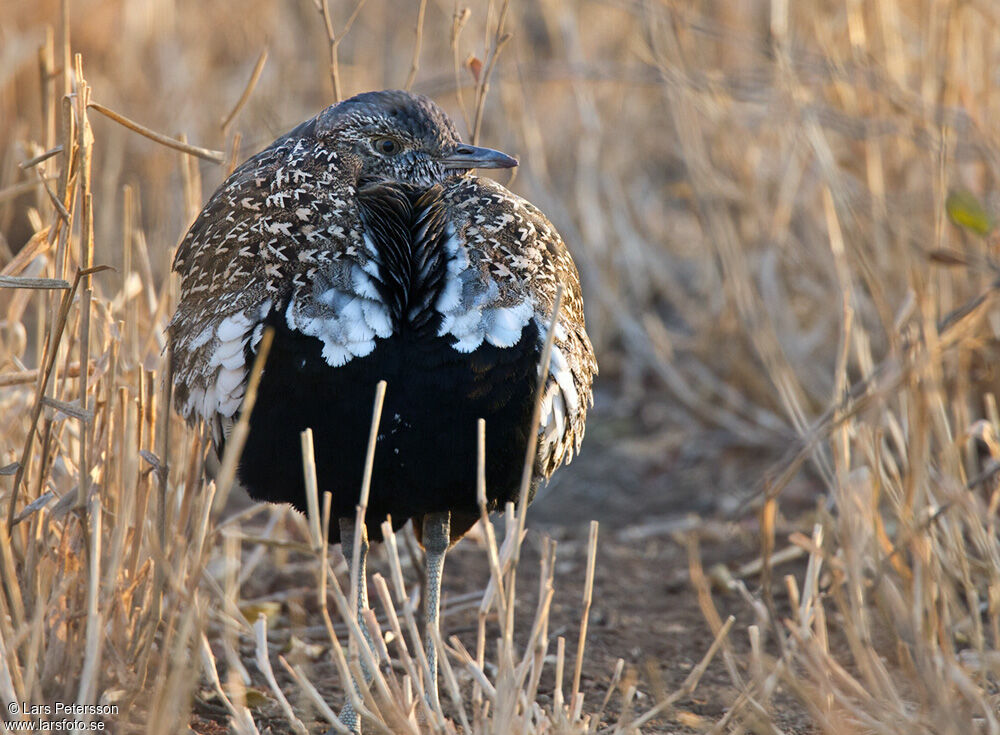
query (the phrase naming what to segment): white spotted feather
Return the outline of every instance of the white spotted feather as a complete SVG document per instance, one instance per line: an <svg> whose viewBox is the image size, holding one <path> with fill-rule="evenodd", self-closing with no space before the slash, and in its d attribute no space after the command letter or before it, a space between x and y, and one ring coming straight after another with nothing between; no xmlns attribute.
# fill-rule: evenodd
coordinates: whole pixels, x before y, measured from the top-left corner
<svg viewBox="0 0 1000 735"><path fill-rule="evenodd" d="M264 322L275 310L289 328L321 341L323 358L333 370L368 354L394 333L393 318L376 285L381 274L378 251L363 225L357 202L358 181L348 175L344 156L316 133L328 117L335 120L336 106L307 122L238 168L216 192L192 226L177 253L174 266L181 275L181 298L170 325L175 392L178 408L188 420L204 419L216 426L228 426L244 400L249 362L260 341ZM503 349L517 345L529 323L537 327L539 355L552 317L556 290L561 284L565 292L556 321L554 346L543 393L536 474L545 478L579 449L597 367L585 329L578 274L561 238L541 212L494 181L466 175L439 179L446 231L440 243L447 261L441 286L428 303L410 305L416 309L432 308L437 318L437 333L459 353L470 353L485 345ZM431 223L429 208L415 230L418 237L426 235ZM433 169L419 171L420 182L435 183Z"/></svg>

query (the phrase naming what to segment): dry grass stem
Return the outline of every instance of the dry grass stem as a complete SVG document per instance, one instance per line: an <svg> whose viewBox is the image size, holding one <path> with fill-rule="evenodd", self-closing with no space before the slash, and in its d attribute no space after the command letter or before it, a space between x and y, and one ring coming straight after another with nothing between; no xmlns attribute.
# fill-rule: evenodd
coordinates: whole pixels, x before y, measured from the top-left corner
<svg viewBox="0 0 1000 735"><path fill-rule="evenodd" d="M349 701L373 733L568 734L656 732L1000 734L1000 412L997 408L1000 143L995 75L1000 15L989 2L701 3L411 3L404 12L388 3L159 3L155 14L118 0L78 9L64 1L12 6L0 50L0 462L0 697L14 702L116 704L120 714L106 727L121 733L346 731L334 714ZM520 156L515 190L544 210L569 244L581 275L601 375L583 452L532 512L558 528L559 545L532 535L523 506L532 480L532 444L516 503L489 517L485 446L492 427L476 424L477 466L468 468L481 522L453 556L465 574L445 578L443 639L436 637L443 701L425 701L429 671L418 611L420 552L410 531L384 529L384 551L371 554L372 609L357 611L357 582L328 547L331 506L309 431L300 439L308 514L244 505L235 472L272 333L262 341L239 419L217 466L204 427L186 429L172 409L166 324L177 300L171 253L207 197L245 157L349 92L401 85L433 97L463 122L468 138ZM364 520L385 384L376 396L356 520ZM179 136L157 133L90 99L104 100ZM92 109L120 123L92 128ZM248 79L247 49L260 51Z"/></svg>
<svg viewBox="0 0 1000 735"><path fill-rule="evenodd" d="M223 134L225 134L229 127L246 104L252 94L255 87L260 78L267 60L268 52L266 48L260 53L245 87L239 98L230 111L220 123Z"/></svg>
<svg viewBox="0 0 1000 735"><path fill-rule="evenodd" d="M156 142L179 151L216 163L222 163L225 159L225 154L222 152L188 144L152 130L96 102L90 102L88 107L96 110L107 117L125 127Z"/></svg>

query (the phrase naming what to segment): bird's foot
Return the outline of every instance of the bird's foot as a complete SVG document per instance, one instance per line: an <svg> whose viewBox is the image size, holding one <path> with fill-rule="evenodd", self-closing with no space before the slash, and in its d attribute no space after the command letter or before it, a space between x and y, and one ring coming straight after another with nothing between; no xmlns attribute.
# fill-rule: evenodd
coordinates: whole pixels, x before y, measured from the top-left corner
<svg viewBox="0 0 1000 735"><path fill-rule="evenodd" d="M347 702L342 710L338 719L342 725L346 726L350 731L356 735L362 735L360 715L354 709L351 703ZM333 728L327 731L326 735L338 735L337 731Z"/></svg>

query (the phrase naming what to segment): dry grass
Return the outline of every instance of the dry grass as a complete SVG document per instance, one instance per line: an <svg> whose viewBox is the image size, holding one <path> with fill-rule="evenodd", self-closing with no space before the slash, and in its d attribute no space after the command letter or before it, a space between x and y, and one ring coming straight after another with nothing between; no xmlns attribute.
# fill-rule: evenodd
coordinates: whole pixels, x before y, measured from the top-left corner
<svg viewBox="0 0 1000 735"><path fill-rule="evenodd" d="M665 395L668 410L629 432L715 432L720 441L699 450L706 463L733 445L780 458L765 477L747 477L747 512L760 514L761 555L752 584L723 579L757 620L743 632L717 611L717 589L701 570L697 539L690 538L690 575L717 645L693 656L720 654L734 691L731 707L717 722L681 720L673 707L698 687L699 666L677 693L655 692L658 705L637 709L634 680L610 681L613 716L578 691L584 657L549 639L547 602L556 579L553 548L543 552L538 608L512 616L521 519L508 512L502 542L483 531L492 576L481 596L477 651L444 641L443 711L424 706L408 556L389 543L389 579L374 579L376 610L367 620L393 635L369 666L380 673L362 702L380 731L628 732L666 722L716 732L781 733L780 691L807 711L810 731L833 733L1000 733L1000 545L998 539L1000 424L995 400L997 337L995 239L976 232L975 206L953 198L951 214L974 225L959 229L946 217L949 190L969 190L992 210L1000 157L995 69L1000 65L1000 13L986 0L690 3L483 3L456 14L449 3L342 4L98 0L65 18L57 2L22 2L5 11L0 31L0 395L5 533L0 534L0 695L8 702L117 702L119 731L182 732L193 708L217 707L236 732L255 732L263 711L274 730L310 728L342 700L313 694L315 657L332 658L342 678L358 663L357 630L313 525L274 509L226 510L227 487L202 480L206 448L168 411L163 330L175 297L167 269L174 245L227 168L342 93L407 84L436 97L486 143L522 156L513 186L549 213L574 249L588 297L588 321L602 364L603 414L630 417L645 402ZM284 653L268 642L267 624L294 590L272 589L269 600L243 600L242 587L272 556L292 565L322 593L308 605L330 623ZM829 499L797 534L778 537L783 488L804 476ZM87 97L160 135L157 143L93 112ZM809 561L801 575L780 579L776 564L797 552ZM555 669L555 685L551 699L536 697L543 670ZM749 636L749 654L732 643L735 635Z"/></svg>

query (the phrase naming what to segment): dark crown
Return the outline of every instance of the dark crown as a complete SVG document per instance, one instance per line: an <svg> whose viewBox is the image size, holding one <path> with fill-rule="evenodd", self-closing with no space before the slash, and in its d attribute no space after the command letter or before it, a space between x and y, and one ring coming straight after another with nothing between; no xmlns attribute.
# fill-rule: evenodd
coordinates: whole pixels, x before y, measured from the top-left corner
<svg viewBox="0 0 1000 735"><path fill-rule="evenodd" d="M334 151L341 160L343 173L354 178L360 185L386 181L425 185L441 182L452 176L461 175L474 168L501 168L517 165L517 160L497 151L463 144L452 120L438 105L426 97L398 90L363 93L331 106L290 133L289 137L311 137L328 149Z"/></svg>

